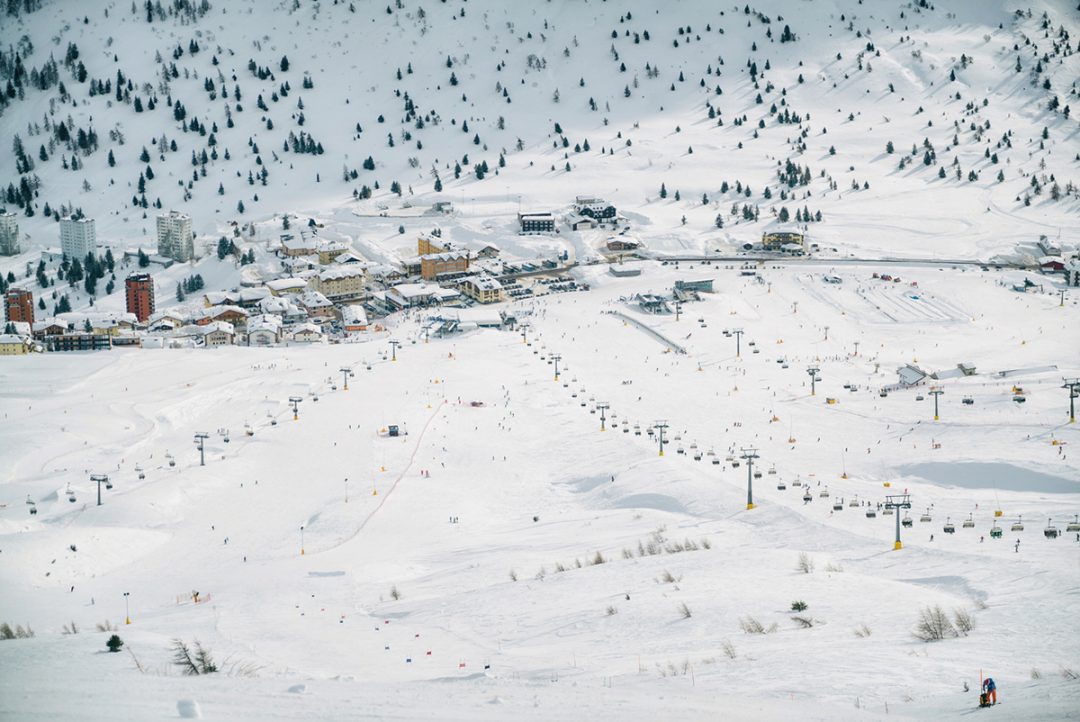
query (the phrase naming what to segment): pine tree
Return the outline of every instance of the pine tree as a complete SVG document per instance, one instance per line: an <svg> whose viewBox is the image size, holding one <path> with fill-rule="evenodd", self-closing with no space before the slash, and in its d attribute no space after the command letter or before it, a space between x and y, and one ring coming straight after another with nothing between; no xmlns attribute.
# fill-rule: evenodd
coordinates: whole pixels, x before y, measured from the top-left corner
<svg viewBox="0 0 1080 722"><path fill-rule="evenodd" d="M666 198L668 194L665 184L662 183L659 195L661 199L666 199Z"/></svg>
<svg viewBox="0 0 1080 722"><path fill-rule="evenodd" d="M185 294L183 289L181 283L178 282L176 288L176 300L179 302L183 302L185 299Z"/></svg>

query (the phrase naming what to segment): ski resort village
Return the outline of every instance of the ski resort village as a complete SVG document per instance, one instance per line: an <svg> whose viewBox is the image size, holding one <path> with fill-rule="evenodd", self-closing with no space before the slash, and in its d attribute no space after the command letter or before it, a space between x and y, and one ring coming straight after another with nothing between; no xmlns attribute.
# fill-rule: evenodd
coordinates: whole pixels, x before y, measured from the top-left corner
<svg viewBox="0 0 1080 722"><path fill-rule="evenodd" d="M1075 0L758 0L754 3L446 0L6 0L0 12L0 720L769 720L1076 719L1080 702L1080 193L1080 9Z"/></svg>

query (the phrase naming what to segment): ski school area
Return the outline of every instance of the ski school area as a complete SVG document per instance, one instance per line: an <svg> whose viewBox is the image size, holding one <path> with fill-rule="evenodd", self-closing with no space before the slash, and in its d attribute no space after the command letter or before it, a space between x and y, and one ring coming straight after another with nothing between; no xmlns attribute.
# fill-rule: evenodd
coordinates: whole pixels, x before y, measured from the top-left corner
<svg viewBox="0 0 1080 722"><path fill-rule="evenodd" d="M195 701L206 718L446 716L463 719L623 718L861 719L953 717L978 708L986 679L994 680L992 714L1013 719L1070 719L1080 703L1080 600L1075 593L1080 546L1080 425L1070 422L1080 370L1078 305L1050 294L1015 294L1005 274L928 266L890 267L904 282L882 281L871 265L830 270L778 264L744 270L711 264L641 262L641 275L617 278L600 265L574 271L591 290L510 303L505 326L430 334L430 310L387 317L389 337L350 345L54 354L0 363L0 506L0 622L32 628L35 636L0 643L0 716L20 719L172 716L179 702ZM174 665L176 640L202 646L216 660L216 674L186 675ZM104 652L113 631L125 641L122 654Z"/></svg>

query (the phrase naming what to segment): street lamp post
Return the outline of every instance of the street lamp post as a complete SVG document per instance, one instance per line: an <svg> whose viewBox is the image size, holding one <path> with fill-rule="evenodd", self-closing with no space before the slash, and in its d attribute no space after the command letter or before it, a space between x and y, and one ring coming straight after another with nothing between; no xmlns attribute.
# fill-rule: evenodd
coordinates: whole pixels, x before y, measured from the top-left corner
<svg viewBox="0 0 1080 722"><path fill-rule="evenodd" d="M521 325L521 329L522 343L524 344L528 344L527 332L530 324L524 323Z"/></svg>
<svg viewBox="0 0 1080 722"><path fill-rule="evenodd" d="M300 554L303 555L305 554L304 543L304 527L302 524L299 528L300 532Z"/></svg>
<svg viewBox="0 0 1080 722"><path fill-rule="evenodd" d="M675 308L675 319L677 323L680 320L682 303L680 300L676 300L674 304Z"/></svg>
<svg viewBox="0 0 1080 722"><path fill-rule="evenodd" d="M197 445L200 452L200 466L205 466L204 443L209 436L207 432L196 432L194 436L194 440Z"/></svg>
<svg viewBox="0 0 1080 722"><path fill-rule="evenodd" d="M658 429L659 452L659 456L664 456L664 445L665 441L664 436L664 432L668 425L665 421L657 421L654 427Z"/></svg>
<svg viewBox="0 0 1080 722"><path fill-rule="evenodd" d="M933 388L929 393L934 397L934 419L935 421L939 420L939 411L938 406L939 396L945 392L941 389L937 388Z"/></svg>
<svg viewBox="0 0 1080 722"><path fill-rule="evenodd" d="M390 340L389 344L392 348L392 358L391 360L396 362L396 349L401 343L395 340Z"/></svg>
<svg viewBox="0 0 1080 722"><path fill-rule="evenodd" d="M94 474L90 476L90 480L97 483L97 506L102 506L101 486L104 482L108 490L112 488L108 475L102 475Z"/></svg>
<svg viewBox="0 0 1080 722"><path fill-rule="evenodd" d="M816 396L816 381L819 380L817 375L820 370L820 368L816 366L812 366L807 369L807 371L810 376L812 384L812 396Z"/></svg>
<svg viewBox="0 0 1080 722"><path fill-rule="evenodd" d="M910 495L906 494L900 495L887 495L885 504L885 508L895 510L895 533L894 550L898 550L902 549L902 543L900 537L900 529L901 525L900 514L901 509L911 509Z"/></svg>
<svg viewBox="0 0 1080 722"><path fill-rule="evenodd" d="M291 396L288 401L292 404L294 416L294 421L298 419L298 404L303 401L303 398L298 396Z"/></svg>
<svg viewBox="0 0 1080 722"><path fill-rule="evenodd" d="M828 338L829 326L825 326L824 329L824 340L828 341Z"/></svg>
<svg viewBox="0 0 1080 722"><path fill-rule="evenodd" d="M753 460L759 458L756 448L743 448L741 458L747 461L747 471L748 475L747 490L747 509L750 510L756 507L753 502L752 489L752 472Z"/></svg>
<svg viewBox="0 0 1080 722"><path fill-rule="evenodd" d="M552 354L551 357L554 363L554 380L557 381L559 380L559 362L561 359L561 354Z"/></svg>
<svg viewBox="0 0 1080 722"><path fill-rule="evenodd" d="M125 624L128 625L132 624L130 617L130 613L129 600L130 592L124 592L123 594L125 601Z"/></svg>
<svg viewBox="0 0 1080 722"><path fill-rule="evenodd" d="M609 403L605 402L597 403L596 408L600 411L601 419L601 432L606 430L605 424L606 420L605 411L610 407Z"/></svg>
<svg viewBox="0 0 1080 722"><path fill-rule="evenodd" d="M344 381L343 386L343 390L347 391L349 387L348 386L348 380L352 373L351 368L342 366L339 370L343 373L343 379Z"/></svg>
<svg viewBox="0 0 1080 722"><path fill-rule="evenodd" d="M854 345L854 356L858 356L858 347L860 342L855 340Z"/></svg>

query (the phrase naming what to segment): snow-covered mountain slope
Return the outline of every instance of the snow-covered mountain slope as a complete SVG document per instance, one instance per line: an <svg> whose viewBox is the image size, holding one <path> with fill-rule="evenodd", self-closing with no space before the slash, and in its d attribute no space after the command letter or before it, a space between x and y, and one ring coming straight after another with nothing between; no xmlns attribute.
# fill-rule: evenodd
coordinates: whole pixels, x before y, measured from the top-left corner
<svg viewBox="0 0 1080 722"><path fill-rule="evenodd" d="M44 2L38 10L3 18L4 85L22 64L22 88L8 88L0 178L18 200L20 177L40 181L31 201L34 217L19 219L29 247L56 246L57 228L42 212L79 208L96 217L101 241L137 243L153 236L154 204L189 211L199 232L216 235L231 222L267 219L287 211L317 213L344 206L371 213L375 206L446 199L484 211L485 203L516 201L529 208L561 208L576 194L601 194L627 211L664 246L697 249L754 239L781 212L809 211L817 240L878 254L989 256L1044 234L1053 238L1076 217L1078 157L1075 80L1080 66L1078 15L1072 1L867 4L852 0L717 5L711 2L519 3L479 2L260 2L240 0L162 4ZM30 75L52 58L62 88L35 89ZM96 149L73 152L61 135L78 147L78 130L96 132ZM290 137L302 138L314 155L287 149ZM27 161L10 150L18 133ZM474 167L485 162L489 172L479 181ZM744 220L744 203L758 220Z"/></svg>

